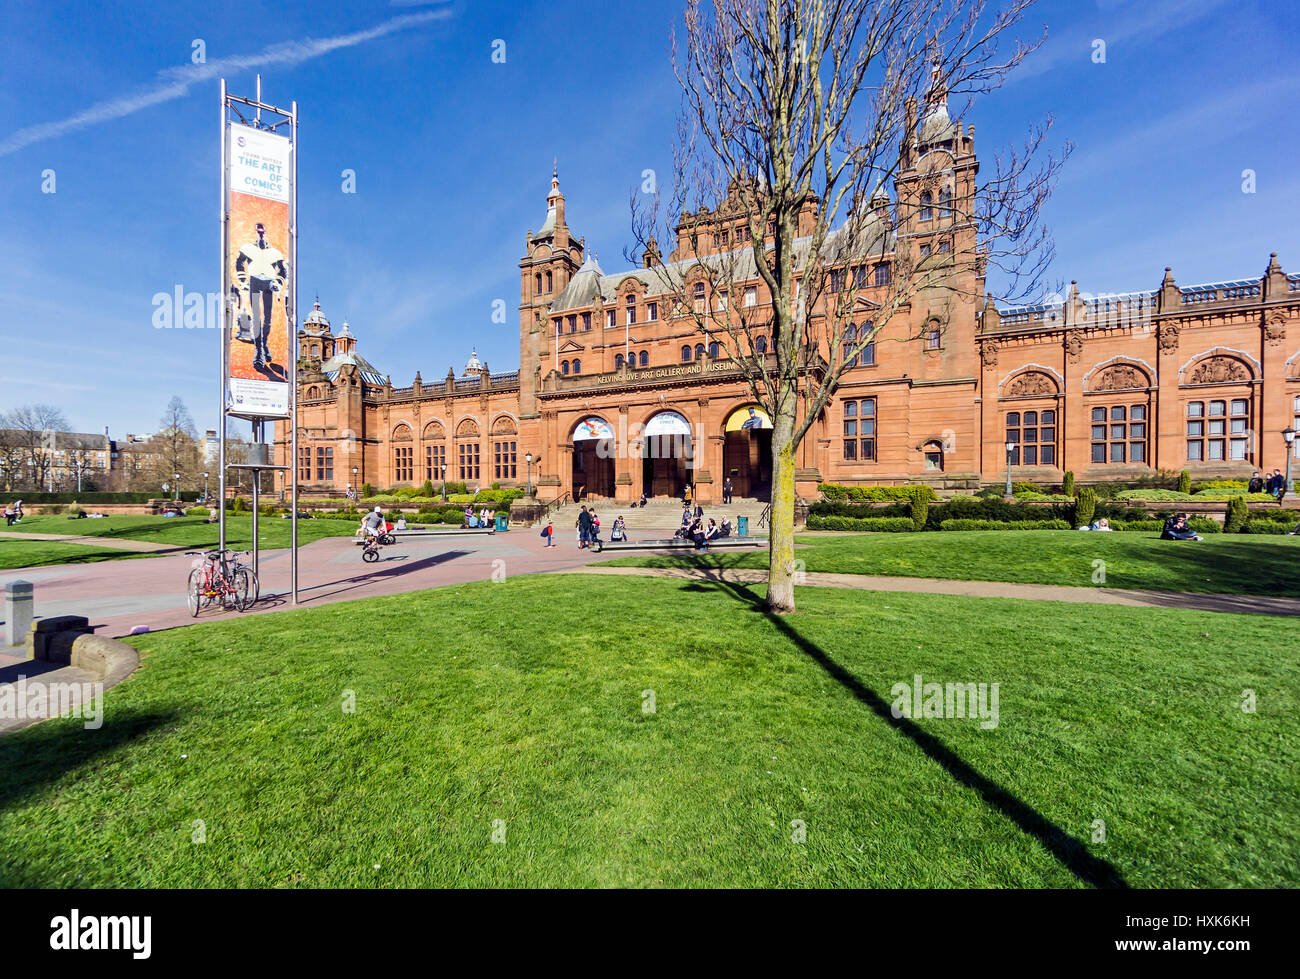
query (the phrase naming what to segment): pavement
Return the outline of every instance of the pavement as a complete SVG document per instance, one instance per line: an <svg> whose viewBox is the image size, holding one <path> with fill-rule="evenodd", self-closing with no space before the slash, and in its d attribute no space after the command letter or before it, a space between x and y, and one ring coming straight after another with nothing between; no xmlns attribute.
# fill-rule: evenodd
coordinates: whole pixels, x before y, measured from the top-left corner
<svg viewBox="0 0 1300 979"><path fill-rule="evenodd" d="M0 538L9 538L33 541L50 541L83 545L107 549L116 549L144 553L161 553L182 549L173 544L89 535L70 535L39 533L8 532L0 531Z"/></svg>

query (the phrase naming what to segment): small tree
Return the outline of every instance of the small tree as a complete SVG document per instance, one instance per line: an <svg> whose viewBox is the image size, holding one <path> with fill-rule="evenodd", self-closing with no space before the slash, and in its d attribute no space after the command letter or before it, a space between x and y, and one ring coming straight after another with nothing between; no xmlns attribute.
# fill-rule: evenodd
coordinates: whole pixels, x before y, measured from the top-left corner
<svg viewBox="0 0 1300 979"><path fill-rule="evenodd" d="M421 495L426 498L431 498L434 494L434 487L431 479L426 479L421 488Z"/></svg>
<svg viewBox="0 0 1300 979"><path fill-rule="evenodd" d="M1075 511L1075 526L1090 526L1095 514L1097 500L1094 490L1090 488L1084 488L1080 492L1076 502Z"/></svg>
<svg viewBox="0 0 1300 979"><path fill-rule="evenodd" d="M1234 496L1228 502L1225 515L1224 533L1242 533L1249 517L1249 509L1248 504L1244 496Z"/></svg>
<svg viewBox="0 0 1300 979"><path fill-rule="evenodd" d="M917 486L912 489L910 503L910 513L913 523L914 530L919 532L924 529L929 515L929 502L930 494L929 487Z"/></svg>
<svg viewBox="0 0 1300 979"><path fill-rule="evenodd" d="M373 485L368 482L362 483L361 494L363 499L369 498L375 495Z"/></svg>
<svg viewBox="0 0 1300 979"><path fill-rule="evenodd" d="M1075 486L1075 476L1073 471L1065 471L1063 483L1063 494L1067 496L1074 496Z"/></svg>
<svg viewBox="0 0 1300 979"><path fill-rule="evenodd" d="M1190 495L1191 489L1191 477L1188 471L1184 470L1180 472L1178 484L1178 492Z"/></svg>

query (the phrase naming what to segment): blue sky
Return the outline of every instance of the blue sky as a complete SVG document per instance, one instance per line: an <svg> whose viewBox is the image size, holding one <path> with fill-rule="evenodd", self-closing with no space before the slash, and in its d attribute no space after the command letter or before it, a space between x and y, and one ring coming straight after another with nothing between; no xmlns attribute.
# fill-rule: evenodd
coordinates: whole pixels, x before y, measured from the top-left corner
<svg viewBox="0 0 1300 979"><path fill-rule="evenodd" d="M218 87L211 78L184 85L195 38L204 40L208 65L237 58L228 75L232 91L252 95L255 63L270 46L295 41L304 55L313 42L379 29L385 32L304 60L285 56L263 68L265 99L301 107L299 283L306 311L316 293L336 328L348 318L364 354L399 385L461 369L473 346L495 371L517 367L518 268L526 231L542 223L552 163L557 156L569 222L612 272L631 238L627 196L647 167L668 174L678 97L668 60L669 34L682 0L508 0L438 4L370 2L110 4L9 1L0 35L0 281L0 411L35 400L59 404L78 431L152 432L171 394L185 398L200 428L216 424L216 336L210 331L156 330L151 323L156 292L217 290ZM1291 5L1255 0L1044 0L1029 22L1048 28L1049 40L1004 87L967 114L984 157L1023 138L1028 126L1051 113L1057 139L1077 144L1047 215L1059 247L1052 275L1093 292L1155 288L1168 264L1182 285L1259 275L1274 250L1288 271L1300 271L1293 109L1300 91L1299 32ZM111 98L151 104L110 120L87 110ZM495 299L507 303L508 323L491 322ZM342 193L344 169L356 171L356 194ZM1092 62L1094 39L1106 41L1106 63ZM42 172L54 170L56 193L42 193ZM1245 169L1256 173L1256 193L1242 193ZM491 60L495 40L505 41L505 64ZM85 116L84 124L39 126Z"/></svg>

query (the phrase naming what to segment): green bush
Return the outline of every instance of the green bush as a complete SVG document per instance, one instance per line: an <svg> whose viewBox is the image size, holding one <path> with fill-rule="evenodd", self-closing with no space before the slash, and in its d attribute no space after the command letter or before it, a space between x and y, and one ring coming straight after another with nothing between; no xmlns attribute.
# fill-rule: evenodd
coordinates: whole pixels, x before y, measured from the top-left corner
<svg viewBox="0 0 1300 979"><path fill-rule="evenodd" d="M923 485L883 486L847 486L830 483L822 483L818 486L825 500L835 502L909 502L917 492L922 493L926 502L935 501L937 497L931 487Z"/></svg>
<svg viewBox="0 0 1300 979"><path fill-rule="evenodd" d="M1073 471L1066 471L1064 475L1062 490L1063 495L1070 497L1074 497L1075 476Z"/></svg>
<svg viewBox="0 0 1300 979"><path fill-rule="evenodd" d="M1247 481L1241 480L1234 480L1221 479L1201 482L1193 485L1191 492L1195 494L1205 490L1245 490L1249 487Z"/></svg>
<svg viewBox="0 0 1300 979"><path fill-rule="evenodd" d="M1191 477L1188 471L1184 470L1179 473L1178 488L1178 492L1184 494L1190 494L1191 490Z"/></svg>
<svg viewBox="0 0 1300 979"><path fill-rule="evenodd" d="M368 482L362 483L361 494L363 498L368 498L374 495L374 489L372 484Z"/></svg>
<svg viewBox="0 0 1300 979"><path fill-rule="evenodd" d="M210 515L210 510L206 507L197 505L187 509L184 514L187 516L199 516L206 517Z"/></svg>
<svg viewBox="0 0 1300 979"><path fill-rule="evenodd" d="M426 498L431 498L436 494L431 479L426 479L422 485L421 490L421 495Z"/></svg>
<svg viewBox="0 0 1300 979"><path fill-rule="evenodd" d="M1035 483L1024 481L1019 481L1012 484L1013 495L1017 497L1024 493L1037 493L1041 492L1040 487Z"/></svg>
<svg viewBox="0 0 1300 979"><path fill-rule="evenodd" d="M1074 522L1075 526L1087 526L1091 524L1095 516L1097 500L1095 492L1090 488L1084 488L1080 493L1075 505Z"/></svg>
<svg viewBox="0 0 1300 979"><path fill-rule="evenodd" d="M1223 532L1223 527L1217 522L1212 519L1201 517L1190 517L1188 520L1189 527L1196 532L1203 535L1208 534L1219 534Z"/></svg>
<svg viewBox="0 0 1300 979"><path fill-rule="evenodd" d="M1060 519L1018 521L1011 523L993 520L967 519L950 519L942 522L941 527L943 531L1041 530L1071 530L1070 523Z"/></svg>
<svg viewBox="0 0 1300 979"><path fill-rule="evenodd" d="M1163 525L1163 520L1148 519L1140 520L1118 520L1110 521L1111 529L1115 531L1128 531L1161 532Z"/></svg>
<svg viewBox="0 0 1300 979"><path fill-rule="evenodd" d="M1143 489L1126 490L1114 494L1114 499L1123 500L1142 500L1176 502L1189 502L1193 499L1189 493L1178 491L1149 488Z"/></svg>
<svg viewBox="0 0 1300 979"><path fill-rule="evenodd" d="M155 492L114 492L85 490L81 492L48 493L40 492L0 492L0 504L21 500L29 506L45 503L75 503L90 504L143 503L164 497L160 490ZM199 497L199 491L181 491L179 497L182 502L192 502Z"/></svg>
<svg viewBox="0 0 1300 979"><path fill-rule="evenodd" d="M914 521L908 517L883 517L857 518L837 516L816 516L810 515L807 522L807 529L814 530L875 532L909 532L915 529Z"/></svg>
<svg viewBox="0 0 1300 979"><path fill-rule="evenodd" d="M1061 502L1068 503L1073 502L1074 498L1072 495L1063 494L1050 494L1039 492L1031 492L1028 491L1016 494L1016 499L1020 501L1029 502Z"/></svg>
<svg viewBox="0 0 1300 979"><path fill-rule="evenodd" d="M1266 493L1248 493L1243 490L1227 489L1219 490L1205 490L1192 496L1192 502L1226 502L1236 498L1249 502L1276 502L1276 498Z"/></svg>
<svg viewBox="0 0 1300 979"><path fill-rule="evenodd" d="M1294 515L1288 523L1282 523L1274 520L1260 519L1247 520L1240 528L1238 532L1245 534L1258 534L1285 535L1291 531L1293 522L1297 522Z"/></svg>
<svg viewBox="0 0 1300 979"><path fill-rule="evenodd" d="M927 486L913 487L910 504L910 514L915 532L924 530L929 514L929 508L928 501L934 497L933 491Z"/></svg>
<svg viewBox="0 0 1300 979"><path fill-rule="evenodd" d="M1241 496L1235 496L1228 501L1224 526L1224 533L1239 533L1249 518L1249 508L1246 500Z"/></svg>

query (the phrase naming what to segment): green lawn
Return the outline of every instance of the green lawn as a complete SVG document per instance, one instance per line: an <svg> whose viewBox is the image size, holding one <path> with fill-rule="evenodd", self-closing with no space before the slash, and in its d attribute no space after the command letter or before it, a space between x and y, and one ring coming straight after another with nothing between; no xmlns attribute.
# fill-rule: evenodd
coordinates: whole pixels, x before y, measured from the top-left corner
<svg viewBox="0 0 1300 979"><path fill-rule="evenodd" d="M20 524L0 529L23 533L78 535L146 541L177 547L200 548L217 546L218 528L201 517L111 516L101 519L69 520L66 515L38 515L26 517ZM59 542L42 542L0 537L0 569L69 562L80 562L139 557L140 553ZM299 540L302 545L327 536L351 535L357 526L351 520L313 519L299 521ZM260 517L259 535L262 547L287 547L290 539L290 521L276 517ZM252 516L229 516L227 522L227 544L234 548L249 548L252 540Z"/></svg>
<svg viewBox="0 0 1300 979"><path fill-rule="evenodd" d="M806 562L805 571L1087 586L1094 586L1095 561L1104 561L1105 587L1115 588L1281 596L1300 596L1300 538L1241 535L1209 535L1201 542L1160 541L1154 533L1087 533L1075 531L979 531L821 535L800 535L796 557ZM767 568L768 554L764 549L750 552L721 551L708 555L680 554L631 556L607 562L623 566Z"/></svg>
<svg viewBox="0 0 1300 979"><path fill-rule="evenodd" d="M1284 618L802 588L799 615L773 620L753 605L762 589L670 580L538 575L217 623L133 638L145 654L142 671L108 694L104 728L89 732L69 718L0 738L0 884L11 886L1029 886L1267 886L1300 884L1300 665L1300 622ZM893 719L890 687L919 673L929 680L1000 684L998 726L991 731L965 719ZM1257 713L1239 709L1244 688L1257 691ZM803 820L807 842L792 842L793 820ZM191 842L196 819L204 820L206 843ZM355 714L341 710L345 691L355 691ZM1093 842L1096 819L1105 821L1106 842ZM654 691L655 713L643 712L645 691Z"/></svg>

